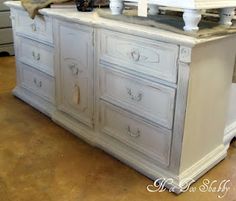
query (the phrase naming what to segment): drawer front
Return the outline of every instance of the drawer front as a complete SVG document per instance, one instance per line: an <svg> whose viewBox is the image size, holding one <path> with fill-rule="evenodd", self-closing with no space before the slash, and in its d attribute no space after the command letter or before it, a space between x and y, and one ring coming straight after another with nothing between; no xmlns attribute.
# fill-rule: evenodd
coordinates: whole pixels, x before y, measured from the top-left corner
<svg viewBox="0 0 236 201"><path fill-rule="evenodd" d="M101 31L101 42L100 44L101 48L100 57L100 62L103 63L114 64L114 67L122 68L123 70L127 70L132 73L137 72L143 76L144 75L162 79L171 82L176 83L177 77L177 70L178 46L166 43L151 40L137 37L114 32L108 31Z"/></svg>
<svg viewBox="0 0 236 201"><path fill-rule="evenodd" d="M102 89L101 92L101 99L102 99L117 105L130 111L151 121L159 124L170 129L172 128L175 98L175 89L163 86L155 83L149 82L132 77L125 74L120 73L106 69L107 68L102 68L100 83Z"/></svg>
<svg viewBox="0 0 236 201"><path fill-rule="evenodd" d="M5 11L9 10L9 8L3 4L6 0L0 0L0 11Z"/></svg>
<svg viewBox="0 0 236 201"><path fill-rule="evenodd" d="M18 59L22 62L27 64L33 66L38 69L49 74L49 75L54 76L53 63L54 58L53 53L53 49L49 46L44 45L40 43L34 42L34 41L19 37L17 37L17 53Z"/></svg>
<svg viewBox="0 0 236 201"><path fill-rule="evenodd" d="M0 28L9 27L11 27L11 21L9 15L10 17L10 12L8 11L4 12L0 12Z"/></svg>
<svg viewBox="0 0 236 201"><path fill-rule="evenodd" d="M13 36L12 29L10 28L3 28L5 29L0 29L0 44L5 44L14 42L13 41Z"/></svg>
<svg viewBox="0 0 236 201"><path fill-rule="evenodd" d="M54 78L53 78L48 75L36 70L37 69L35 69L23 64L19 64L21 65L21 74L20 78L21 82L21 86L27 89L36 94L42 98L52 103L56 102L55 101L54 84Z"/></svg>
<svg viewBox="0 0 236 201"><path fill-rule="evenodd" d="M14 23L16 31L19 34L27 36L33 39L52 44L53 43L52 34L52 20L50 17L39 15L36 16L34 20L31 19L25 11L18 10L14 10L12 14L12 19L15 20L15 23Z"/></svg>
<svg viewBox="0 0 236 201"><path fill-rule="evenodd" d="M105 103L101 103L101 131L106 134L112 137L117 139L131 147L136 150L157 161L158 161L167 166L169 164L169 160L171 141L172 136L171 131L155 127L141 120L135 116L130 114L115 107Z"/></svg>

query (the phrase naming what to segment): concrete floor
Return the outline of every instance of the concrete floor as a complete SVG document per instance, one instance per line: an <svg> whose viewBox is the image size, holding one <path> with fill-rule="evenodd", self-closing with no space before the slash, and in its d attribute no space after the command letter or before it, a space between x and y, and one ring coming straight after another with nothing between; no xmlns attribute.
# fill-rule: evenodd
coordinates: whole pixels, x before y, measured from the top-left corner
<svg viewBox="0 0 236 201"><path fill-rule="evenodd" d="M146 186L153 183L152 181L102 151L87 144L70 133L57 125L44 115L20 100L11 95L11 91L15 85L15 65L14 57L0 57L0 162L0 201L112 201L126 201L187 200L195 201L199 200L210 201L219 200L236 201L236 147L232 144L228 152L228 157L191 186L196 187L197 191L193 193L189 192L183 193L177 196L175 194L167 192L161 192L151 193L146 190ZM199 188L203 183L204 178L211 181L218 180L217 187L222 180L227 179L231 180L228 185L230 189L222 199L217 197L223 193L204 192L200 192Z"/></svg>

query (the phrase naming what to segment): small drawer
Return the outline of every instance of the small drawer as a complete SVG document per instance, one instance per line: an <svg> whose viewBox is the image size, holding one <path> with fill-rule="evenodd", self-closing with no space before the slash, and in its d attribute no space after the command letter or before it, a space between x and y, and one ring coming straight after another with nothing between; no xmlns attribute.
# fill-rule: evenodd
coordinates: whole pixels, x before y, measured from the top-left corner
<svg viewBox="0 0 236 201"><path fill-rule="evenodd" d="M139 73L143 76L145 75L151 77L162 79L176 84L177 78L177 62L179 47L176 45L156 41L152 40L119 33L108 31L103 30L100 37L101 39L100 46L100 63L107 64L116 68L120 68L131 73Z"/></svg>
<svg viewBox="0 0 236 201"><path fill-rule="evenodd" d="M172 126L174 109L175 97L175 89L161 85L156 83L150 82L125 74L114 71L107 68L102 68L100 81L101 91L101 99L106 101L117 105L153 122L157 123L171 130Z"/></svg>
<svg viewBox="0 0 236 201"><path fill-rule="evenodd" d="M53 50L50 46L44 45L40 43L27 39L21 37L17 37L16 39L17 43L17 53L18 59L22 62L35 67L36 68L52 76L54 76L53 61L54 61Z"/></svg>
<svg viewBox="0 0 236 201"><path fill-rule="evenodd" d="M5 29L0 29L0 44L5 44L12 43L13 41L13 36L12 29L10 28L3 28Z"/></svg>
<svg viewBox="0 0 236 201"><path fill-rule="evenodd" d="M37 70L29 66L25 65L21 63L20 66L21 71L20 72L20 78L21 86L27 89L44 99L52 103L56 102L55 101L54 84L54 78Z"/></svg>
<svg viewBox="0 0 236 201"><path fill-rule="evenodd" d="M6 0L0 0L0 11L8 11L9 9L9 7L5 6L4 3Z"/></svg>
<svg viewBox="0 0 236 201"><path fill-rule="evenodd" d="M12 13L12 19L14 20L15 30L16 28L16 33L27 36L38 41L40 41L48 44L48 43L52 44L53 43L52 32L52 20L51 18L46 16L38 15L32 20L25 11L18 10L14 10Z"/></svg>
<svg viewBox="0 0 236 201"><path fill-rule="evenodd" d="M10 16L10 12L8 11L4 11L6 12L0 12L0 28L11 27L12 26L11 23Z"/></svg>
<svg viewBox="0 0 236 201"><path fill-rule="evenodd" d="M170 130L159 128L151 125L143 121L137 117L129 113L111 105L103 102L101 102L101 112L100 116L101 126L101 132L106 134L114 138L118 139L118 140L139 152L140 152L150 158L160 162L166 166L170 165L169 164L169 160L171 143L172 134Z"/></svg>

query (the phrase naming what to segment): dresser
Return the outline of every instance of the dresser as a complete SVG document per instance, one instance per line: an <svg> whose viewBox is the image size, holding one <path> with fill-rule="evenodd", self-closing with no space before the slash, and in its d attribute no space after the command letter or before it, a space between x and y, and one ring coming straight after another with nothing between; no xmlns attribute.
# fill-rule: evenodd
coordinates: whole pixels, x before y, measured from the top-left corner
<svg viewBox="0 0 236 201"><path fill-rule="evenodd" d="M13 39L12 28L10 17L10 12L8 7L3 4L5 0L0 0L0 54L5 54L14 55Z"/></svg>
<svg viewBox="0 0 236 201"><path fill-rule="evenodd" d="M15 49L17 72L17 85L13 92L17 96L26 102L35 107L42 112L51 117L55 107L55 93L54 58L54 43L52 37L52 19L48 17L40 15L33 20L29 18L27 13L20 6L20 9L14 10L11 11L11 17L13 26Z"/></svg>
<svg viewBox="0 0 236 201"><path fill-rule="evenodd" d="M149 27L108 20L99 17L94 13L80 13L73 9L44 9L40 10L41 15L34 20L29 19L18 2L5 4L10 7L14 30L17 65L17 85L14 91L15 95L51 117L54 122L62 126L89 143L104 150L153 180L160 178L170 178L172 182L168 182L164 185L176 193L180 193L183 189L201 176L226 157L228 147L224 146L223 140L226 117L236 51L236 34L197 39L193 37ZM223 46L227 47L227 51L222 51Z"/></svg>

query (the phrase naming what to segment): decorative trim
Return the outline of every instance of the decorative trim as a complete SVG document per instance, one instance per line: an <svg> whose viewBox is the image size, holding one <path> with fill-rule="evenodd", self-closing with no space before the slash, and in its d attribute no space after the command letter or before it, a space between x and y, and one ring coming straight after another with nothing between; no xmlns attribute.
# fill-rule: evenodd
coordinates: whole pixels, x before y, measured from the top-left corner
<svg viewBox="0 0 236 201"><path fill-rule="evenodd" d="M192 52L192 48L181 46L180 45L179 59L180 61L185 63L189 63L191 62Z"/></svg>
<svg viewBox="0 0 236 201"><path fill-rule="evenodd" d="M236 138L236 121L234 122L225 128L224 134L224 138L223 141L226 148L227 149L228 149L231 141L235 136Z"/></svg>

